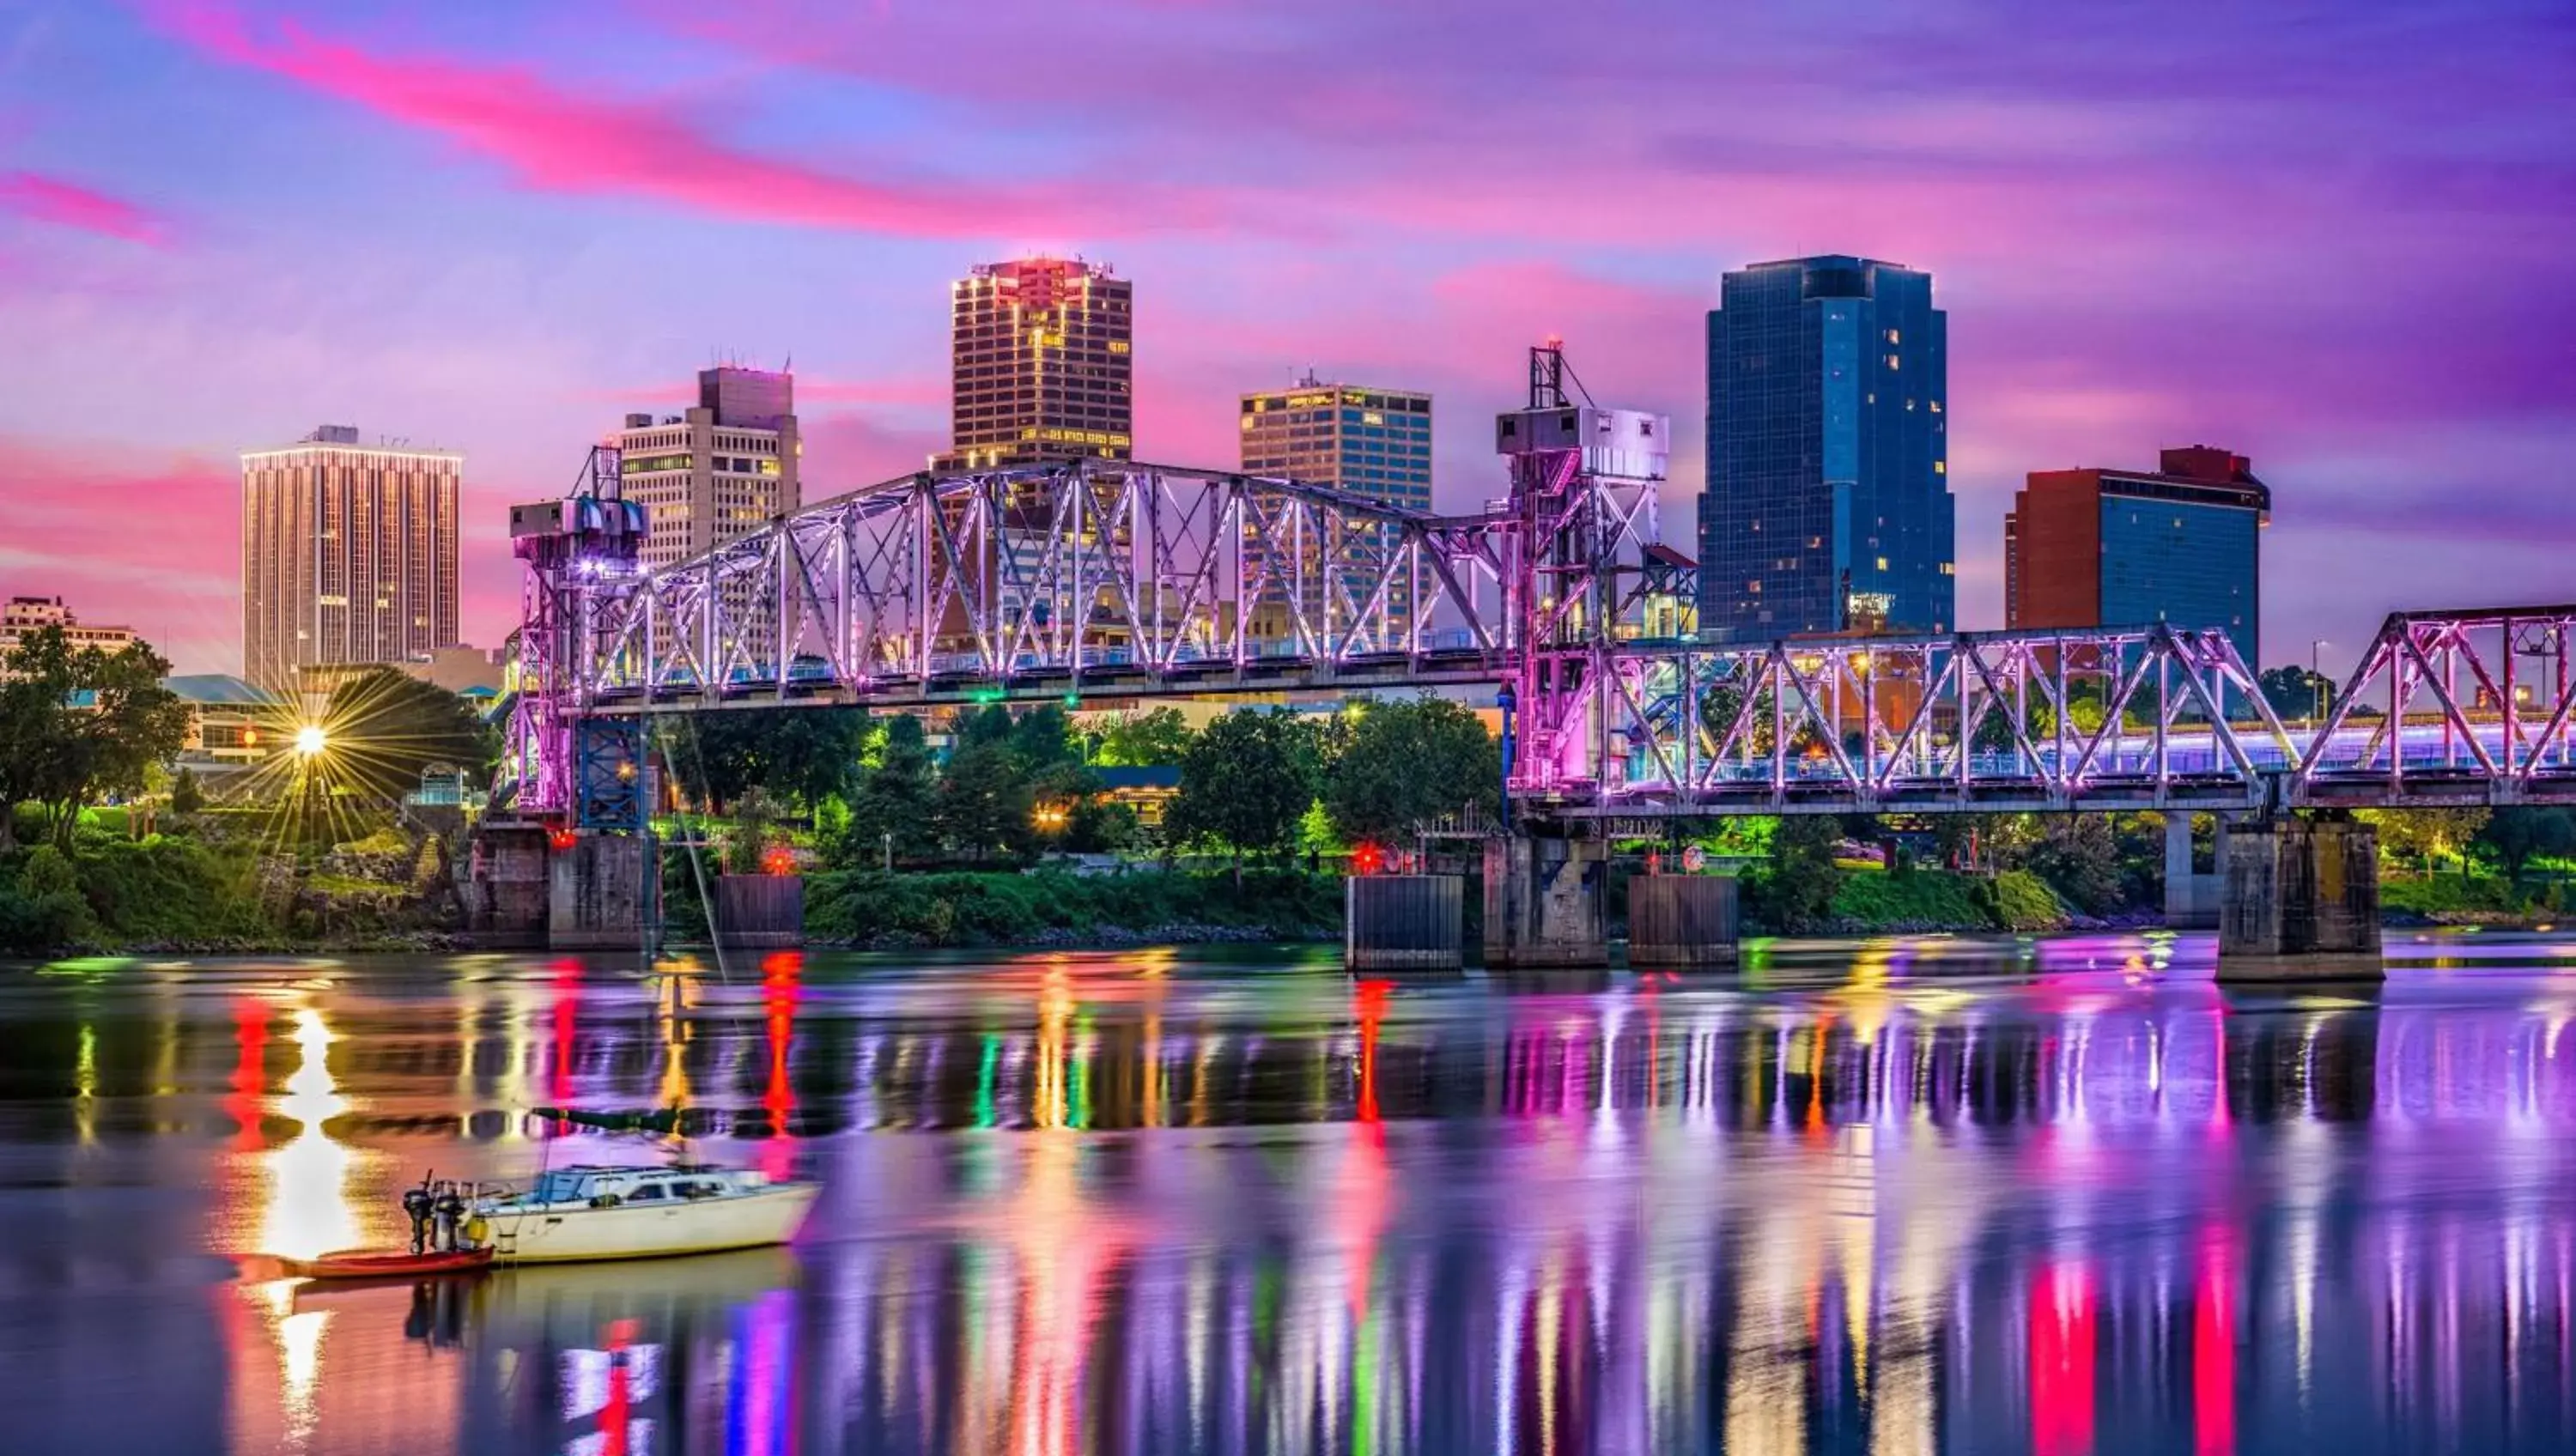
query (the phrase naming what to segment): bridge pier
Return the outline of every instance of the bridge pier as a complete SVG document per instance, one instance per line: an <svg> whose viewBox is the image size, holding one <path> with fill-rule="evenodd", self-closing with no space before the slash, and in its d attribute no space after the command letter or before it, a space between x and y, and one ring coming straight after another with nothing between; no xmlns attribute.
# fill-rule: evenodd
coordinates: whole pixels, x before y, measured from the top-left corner
<svg viewBox="0 0 2576 1456"><path fill-rule="evenodd" d="M2213 873L2199 874L2194 869L2192 813L2172 809L2165 814L2164 920L2171 929L2214 929L2219 926L2230 837L2229 821L2225 814L2213 814L2214 838Z"/></svg>
<svg viewBox="0 0 2576 1456"><path fill-rule="evenodd" d="M2239 827L2228 840L2217 979L2244 982L2380 980L2385 974L2380 957L2376 830L2361 823L2283 818Z"/></svg>
<svg viewBox="0 0 2576 1456"><path fill-rule="evenodd" d="M1627 959L1631 968L1680 970L1732 967L1739 959L1739 922L1738 883L1732 876L1688 875L1638 875L1627 884L1628 931Z"/></svg>
<svg viewBox="0 0 2576 1456"><path fill-rule="evenodd" d="M1523 832L1485 842L1483 964L1492 969L1593 968L1608 965L1608 950L1604 906L1607 852L1604 841Z"/></svg>
<svg viewBox="0 0 2576 1456"><path fill-rule="evenodd" d="M1345 968L1353 972L1422 971L1456 971L1463 966L1463 878L1453 875L1354 875L1345 880Z"/></svg>
<svg viewBox="0 0 2576 1456"><path fill-rule="evenodd" d="M549 914L546 942L551 949L632 949L642 944L647 906L646 873L648 843L643 836L585 831L554 847L548 862Z"/></svg>

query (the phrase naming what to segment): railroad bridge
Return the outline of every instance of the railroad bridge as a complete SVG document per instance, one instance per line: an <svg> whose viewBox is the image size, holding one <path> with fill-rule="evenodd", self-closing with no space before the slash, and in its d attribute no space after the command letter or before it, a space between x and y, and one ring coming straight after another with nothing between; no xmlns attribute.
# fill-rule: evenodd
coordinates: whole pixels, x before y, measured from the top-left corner
<svg viewBox="0 0 2576 1456"><path fill-rule="evenodd" d="M1570 396L1561 354L1533 350L1530 405L1496 421L1507 491L1472 514L1436 515L1301 481L1107 460L1011 471L901 477L815 504L689 562L652 572L636 565L643 512L622 497L616 453L595 449L568 496L513 510L513 538L527 570L509 747L518 811L561 832L610 835L642 825L646 723L661 715L850 704L900 710L989 702L1470 688L1502 707L1510 835L1488 847L1488 961L1598 961L1604 835L1614 825L1737 814L2154 810L2170 813L2169 884L2189 880L2189 814L2253 821L2223 856L2226 943L2251 954L2363 948L2345 920L2376 917L2370 834L2330 811L2372 807L2576 803L2566 647L2576 605L2408 612L2390 615L2316 721L2283 721L2224 632L2161 623L2098 629L1712 642L1676 635L1691 583L1659 538L1668 420ZM2170 891L2178 915L2211 909Z"/></svg>

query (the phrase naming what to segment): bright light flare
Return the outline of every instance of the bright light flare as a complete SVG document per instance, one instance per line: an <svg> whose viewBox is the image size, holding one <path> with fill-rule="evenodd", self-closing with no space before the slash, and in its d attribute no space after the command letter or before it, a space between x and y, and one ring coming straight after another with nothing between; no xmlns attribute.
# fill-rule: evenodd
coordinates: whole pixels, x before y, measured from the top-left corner
<svg viewBox="0 0 2576 1456"><path fill-rule="evenodd" d="M327 735L325 729L317 724L309 724L298 727L294 736L294 751L300 756L309 758L321 754L327 745Z"/></svg>

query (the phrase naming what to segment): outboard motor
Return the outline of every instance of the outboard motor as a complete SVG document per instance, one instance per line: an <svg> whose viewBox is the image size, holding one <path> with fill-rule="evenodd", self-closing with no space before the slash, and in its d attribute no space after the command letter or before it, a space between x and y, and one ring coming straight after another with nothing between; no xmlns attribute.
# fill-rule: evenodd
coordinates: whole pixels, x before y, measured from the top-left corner
<svg viewBox="0 0 2576 1456"><path fill-rule="evenodd" d="M425 1251L433 1202L434 1201L425 1178L423 1184L405 1191L401 1199L401 1205L409 1221L411 1233L411 1252L417 1255Z"/></svg>
<svg viewBox="0 0 2576 1456"><path fill-rule="evenodd" d="M458 1235L465 1207L464 1201L452 1183L442 1186L434 1201L433 1208L437 1246L441 1251L454 1252L459 1248Z"/></svg>

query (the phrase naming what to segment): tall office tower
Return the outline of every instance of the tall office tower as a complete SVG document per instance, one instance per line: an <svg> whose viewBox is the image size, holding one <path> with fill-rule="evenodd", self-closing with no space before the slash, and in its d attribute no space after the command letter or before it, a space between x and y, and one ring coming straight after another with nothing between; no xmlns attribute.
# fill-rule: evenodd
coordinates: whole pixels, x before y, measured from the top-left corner
<svg viewBox="0 0 2576 1456"><path fill-rule="evenodd" d="M1720 308L1708 315L1708 423L1705 489L1700 501L1700 623L1703 634L1724 641L1752 641L1803 633L1888 630L1947 632L1955 625L1954 504L1946 478L1946 316L1933 306L1929 274L1847 255L1762 263L1723 275Z"/></svg>
<svg viewBox="0 0 2576 1456"><path fill-rule="evenodd" d="M692 559L762 527L774 516L791 514L801 507L800 445L791 374L726 366L700 371L698 404L679 415L630 414L610 441L621 453L621 481L626 498L644 504L649 524L640 559L651 570Z"/></svg>
<svg viewBox="0 0 2576 1456"><path fill-rule="evenodd" d="M2012 628L2132 626L2165 620L2181 627L2225 629L2248 664L2258 664L2260 530L2269 522L2269 489L2252 474L2248 458L2219 448L2197 445L2163 450L2154 473L2092 468L2030 473L2005 521L2006 625Z"/></svg>
<svg viewBox="0 0 2576 1456"><path fill-rule="evenodd" d="M1241 467L1247 475L1282 477L1333 487L1423 512L1431 509L1431 396L1426 393L1322 382L1310 374L1289 390L1240 396ZM1310 624L1326 620L1323 607L1332 598L1325 562L1348 554L1324 542L1264 539L1246 542L1254 560L1265 564L1269 580L1248 621L1248 633L1266 643L1285 641L1295 635L1287 603L1299 599ZM1339 585L1363 612L1373 584L1346 570ZM1412 604L1401 598L1391 600L1393 630L1402 633Z"/></svg>
<svg viewBox="0 0 2576 1456"><path fill-rule="evenodd" d="M1086 458L1128 460L1132 445L1132 284L1102 266L1075 260L1038 258L976 266L952 285L953 449L933 458L940 472L996 469Z"/></svg>
<svg viewBox="0 0 2576 1456"><path fill-rule="evenodd" d="M397 663L458 641L458 499L464 457L456 452L361 445L356 427L325 425L287 448L243 452L245 676L279 695L297 692L299 671L310 666Z"/></svg>

